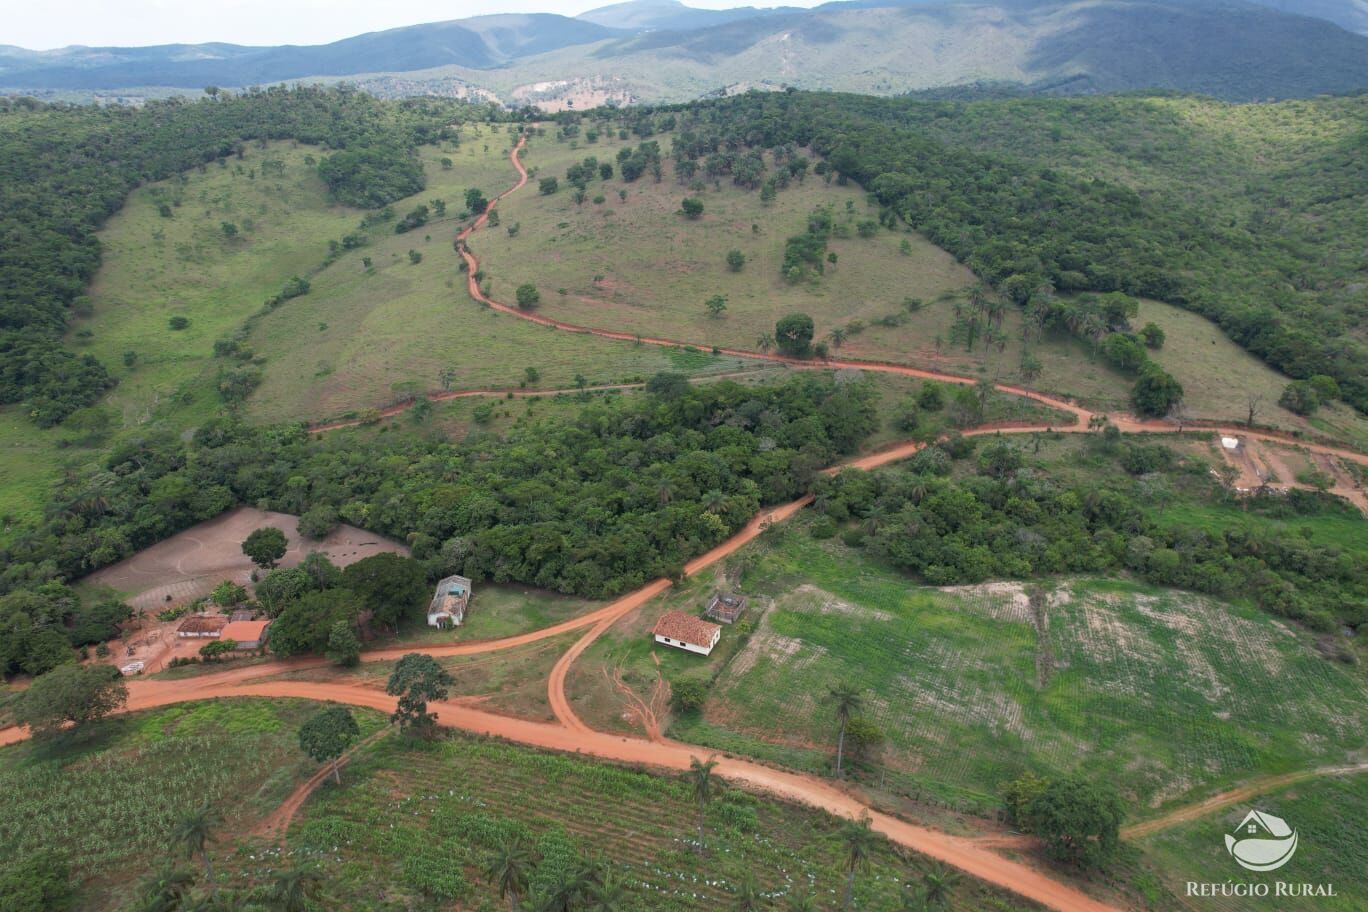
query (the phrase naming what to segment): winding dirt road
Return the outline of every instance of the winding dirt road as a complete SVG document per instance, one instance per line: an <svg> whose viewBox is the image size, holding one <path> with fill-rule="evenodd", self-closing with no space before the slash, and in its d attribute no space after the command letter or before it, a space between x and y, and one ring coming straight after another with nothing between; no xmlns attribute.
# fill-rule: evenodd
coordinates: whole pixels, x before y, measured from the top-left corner
<svg viewBox="0 0 1368 912"><path fill-rule="evenodd" d="M442 725L541 748L576 753L614 761L681 770L704 751L677 742L623 737L593 730L576 715L565 692L566 677L575 660L610 626L671 586L668 579L659 579L595 610L546 628L497 640L465 642L439 646L394 646L364 653L366 661L395 659L411 651L436 656L476 655L513 648L577 630L586 631L557 662L548 679L548 699L557 722L545 723L496 715L457 701L432 704ZM843 816L869 814L875 829L896 843L961 869L965 873L1061 912L1115 912L1119 910L1026 865L995 854L988 842L950 835L879 813L828 781L735 758L718 758L717 772L728 780ZM323 658L268 662L182 679L140 679L129 681L128 712L188 701L226 697L283 697L337 702L391 712L396 702L379 688L344 682L259 681L286 671L325 667ZM568 324L502 304L484 295L472 276L479 266L466 241L487 220L488 210L456 237L467 268L468 291L475 300L518 318L570 332L586 333L615 340L672 347L690 344ZM811 495L761 513L730 539L686 564L685 575L694 574L729 556L761 533L769 524L789 518L811 502ZM893 364L835 359L818 364L758 352L724 349L723 354L805 368L855 368L963 384L975 383L975 379ZM1127 836L1143 835L1254 794L1236 790L1127 829ZM1094 414L1077 404L1021 387L999 383L997 390L1031 399L1072 415L1076 424L1053 430L1086 433ZM904 442L831 468L871 469L914 455L925 444ZM1176 429L1165 422L1146 422L1125 415L1107 417L1124 433L1171 433ZM273 818L273 833L283 830L310 790L303 787ZM519 180L490 203L490 208L528 182L519 156L526 139L522 136L510 155ZM1368 455L1297 441L1308 449L1368 465ZM1026 433L1048 430L1044 426L983 427L966 433ZM507 391L479 390L433 394L438 399L485 395L507 395ZM0 730L0 746L27 738L27 731L13 727ZM1230 432L1282 442L1282 435L1239 429ZM310 429L323 431L356 423L337 422ZM402 403L381 414L397 414L409 406ZM523 392L514 395L554 395L557 391ZM1312 770L1288 781L1326 773Z"/></svg>
<svg viewBox="0 0 1368 912"><path fill-rule="evenodd" d="M484 213L456 235L457 247L466 265L467 291L472 299L493 309L525 321L567 332L590 335L610 340L674 348L691 347L707 350L712 347L684 340L646 336L565 322L501 302L485 294L474 277L480 264L468 244L470 236L486 224L489 212L505 198L528 184L528 173L520 158L526 143L525 134L510 151L510 161L518 175L516 182L492 200ZM717 353L734 357L784 365L799 369L840 369L849 368L964 385L976 384L977 378L912 367L890 362L834 358L823 361L814 361L743 349L718 348ZM1130 415L1095 413L1069 400L1017 385L1000 383L993 386L997 391L1030 399L1073 416L1074 425L1049 428L1056 431L1087 432L1093 417L1104 417L1124 433L1174 433L1179 428L1169 421L1140 419ZM1185 426L1214 434L1246 436L1277 443L1292 443L1311 451L1368 465L1368 455L1344 448L1305 441L1285 432L1246 428L1220 422L1192 421ZM456 398L460 393L434 393L431 398ZM402 404L386 410L395 415L410 406ZM1047 430L1040 427L1011 429L1023 432ZM488 395L490 391L472 391L469 395ZM328 430L330 424L315 429Z"/></svg>

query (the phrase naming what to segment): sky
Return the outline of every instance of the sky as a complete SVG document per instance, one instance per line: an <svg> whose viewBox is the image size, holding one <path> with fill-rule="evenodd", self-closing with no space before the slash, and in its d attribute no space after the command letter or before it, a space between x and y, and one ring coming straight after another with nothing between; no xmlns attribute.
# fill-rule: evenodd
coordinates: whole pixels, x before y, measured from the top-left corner
<svg viewBox="0 0 1368 912"><path fill-rule="evenodd" d="M251 45L304 44L325 43L365 32L401 26L501 12L552 12L571 16L613 1L603 0L401 0L391 3L374 0L45 0L0 0L0 43L39 50L74 45L134 46L215 41ZM820 0L687 0L690 7L715 9L739 6L813 6Z"/></svg>

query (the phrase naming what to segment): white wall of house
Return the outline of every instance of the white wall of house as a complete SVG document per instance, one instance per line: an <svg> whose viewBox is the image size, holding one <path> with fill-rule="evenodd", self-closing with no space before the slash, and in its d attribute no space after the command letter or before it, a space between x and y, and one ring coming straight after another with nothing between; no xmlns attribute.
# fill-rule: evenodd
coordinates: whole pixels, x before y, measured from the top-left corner
<svg viewBox="0 0 1368 912"><path fill-rule="evenodd" d="M656 642L702 655L709 655L720 637L720 631L713 639L711 644L706 647L677 640L665 637L659 634L653 636Z"/></svg>

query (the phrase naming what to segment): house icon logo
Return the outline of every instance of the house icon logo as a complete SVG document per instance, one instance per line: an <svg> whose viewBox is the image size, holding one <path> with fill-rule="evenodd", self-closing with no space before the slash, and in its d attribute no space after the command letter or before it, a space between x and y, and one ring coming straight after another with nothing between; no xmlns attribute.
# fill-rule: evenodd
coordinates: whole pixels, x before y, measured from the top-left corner
<svg viewBox="0 0 1368 912"><path fill-rule="evenodd" d="M1232 857L1245 869L1256 871L1272 871L1281 867L1291 859L1298 845L1298 834L1283 819L1254 809L1244 819L1232 834L1225 835L1225 844Z"/></svg>

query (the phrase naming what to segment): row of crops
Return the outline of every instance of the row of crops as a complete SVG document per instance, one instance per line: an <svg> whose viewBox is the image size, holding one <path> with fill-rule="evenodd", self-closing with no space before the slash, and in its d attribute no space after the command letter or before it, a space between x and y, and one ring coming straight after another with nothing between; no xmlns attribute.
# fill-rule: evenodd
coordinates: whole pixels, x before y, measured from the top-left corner
<svg viewBox="0 0 1368 912"><path fill-rule="evenodd" d="M460 899L470 902L492 894L480 873L489 854L510 832L527 835L544 861L537 877L548 878L578 857L599 857L614 866L643 907L668 912L729 907L738 884L749 872L769 897L801 892L829 901L841 891L839 820L728 790L708 808L705 853L697 852L696 812L689 789L681 780L470 738L455 738L416 749L392 740L349 768L347 784L318 794L291 835L291 852L324 863L333 882L355 902L371 901L380 887L392 898L396 882L411 891L413 901L438 905ZM897 909L904 883L917 880L919 871L884 848L857 887L861 909ZM1016 906L985 892L972 908L1007 910Z"/></svg>

